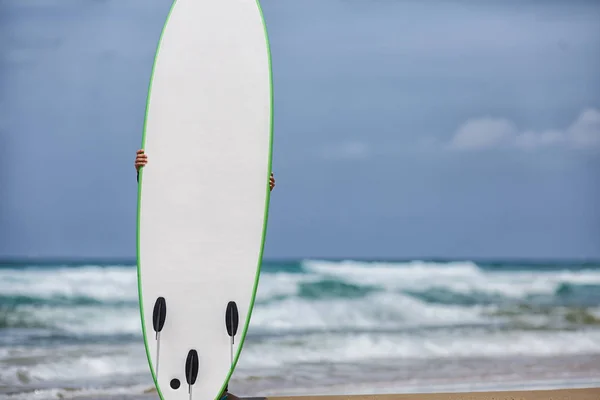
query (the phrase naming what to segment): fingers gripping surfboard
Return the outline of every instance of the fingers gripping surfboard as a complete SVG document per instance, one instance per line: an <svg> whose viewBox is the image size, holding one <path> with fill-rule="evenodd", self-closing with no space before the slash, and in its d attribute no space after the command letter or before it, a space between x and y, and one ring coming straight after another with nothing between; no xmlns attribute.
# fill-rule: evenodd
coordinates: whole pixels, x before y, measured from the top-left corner
<svg viewBox="0 0 600 400"><path fill-rule="evenodd" d="M143 334L149 366L160 397L165 400L216 399L223 391L234 369L241 352L250 319L257 287L267 222L272 144L272 87L270 55L265 25L258 0L176 0L173 4L158 45L148 96L142 146L148 156L148 162L139 175L137 243L139 300Z"/></svg>

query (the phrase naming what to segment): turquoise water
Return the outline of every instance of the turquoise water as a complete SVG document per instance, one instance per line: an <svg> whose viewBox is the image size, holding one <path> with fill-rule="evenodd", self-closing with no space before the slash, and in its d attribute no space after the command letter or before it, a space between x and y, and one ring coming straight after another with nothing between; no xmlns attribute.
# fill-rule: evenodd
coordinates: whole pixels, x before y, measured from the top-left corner
<svg viewBox="0 0 600 400"><path fill-rule="evenodd" d="M600 262L552 262L394 261L341 261L307 260L299 261L269 261L264 264L247 343L230 386L250 395L265 393L294 393L304 388L355 387L385 389L381 382L416 386L477 384L484 373L488 384L561 378L566 383L580 379L600 380ZM152 386L143 348L137 303L136 268L126 263L48 263L42 264L6 263L0 267L0 395L31 399L77 396L139 395Z"/></svg>

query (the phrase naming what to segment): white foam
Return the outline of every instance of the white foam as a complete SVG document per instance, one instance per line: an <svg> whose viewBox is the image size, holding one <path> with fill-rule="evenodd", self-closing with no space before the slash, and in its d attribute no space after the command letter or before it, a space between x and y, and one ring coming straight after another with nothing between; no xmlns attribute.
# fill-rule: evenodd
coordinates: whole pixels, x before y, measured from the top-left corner
<svg viewBox="0 0 600 400"><path fill-rule="evenodd" d="M345 261L335 262L314 260L304 262L304 267L308 272L358 285L373 285L389 290L421 290L441 288L464 294L485 293L491 295L498 295L514 298L523 298L530 295L543 294L554 294L561 284L600 284L600 270L562 271L518 271L482 270L472 262L432 263L417 261L402 263L370 262Z"/></svg>
<svg viewBox="0 0 600 400"><path fill-rule="evenodd" d="M351 261L333 262L315 260L303 262L303 273L273 272L263 269L257 294L257 301L251 322L252 332L279 332L283 331L385 328L402 328L419 326L497 322L500 317L490 317L496 306L472 306L428 303L406 293L440 289L468 295L496 295L517 299L536 294L553 295L561 283L600 284L600 270L566 271L491 271L481 269L473 262L431 263L417 261L406 263L362 262ZM107 303L103 305L68 305L62 306L20 305L17 312L6 313L5 320L8 326L45 326L78 335L93 334L103 335L126 334L139 335L141 330L137 305L137 282L136 269L132 267L102 267L89 266L77 268L29 269L20 270L0 269L0 292L6 296L24 296L38 299L84 297ZM302 285L320 282L324 280L334 280L361 287L374 286L379 290L359 298L310 299L299 296Z"/></svg>
<svg viewBox="0 0 600 400"><path fill-rule="evenodd" d="M137 280L136 269L129 267L107 267L87 266L75 268L29 268L20 270L14 269L0 269L0 293L5 296L25 296L46 299L57 297L69 298L80 297L95 299L99 301L137 301Z"/></svg>
<svg viewBox="0 0 600 400"><path fill-rule="evenodd" d="M323 279L334 279L350 284L361 286L374 286L386 291L411 290L446 289L456 293L469 294L481 293L517 298L538 294L553 294L561 284L600 284L600 270L564 271L497 271L482 270L473 262L430 263L418 261L401 263L343 261L337 262L312 260L303 262L304 273L262 272L257 297L258 302L284 296L297 296L300 284L317 282ZM22 270L0 269L0 293L6 296L24 296L46 299L54 297L72 298L82 297L111 302L137 302L137 277L135 267L104 267L88 266L79 268L27 269Z"/></svg>
<svg viewBox="0 0 600 400"><path fill-rule="evenodd" d="M239 364L241 368L276 367L292 363L320 363L324 362L335 363L403 359L423 359L485 357L539 356L600 354L600 331L580 332L474 332L469 335L463 331L457 332L423 333L419 335L397 334L385 334L377 335L368 333L348 335L340 334L334 335L318 334L297 338L283 339L249 345L245 348L244 355Z"/></svg>
<svg viewBox="0 0 600 400"><path fill-rule="evenodd" d="M50 382L60 382L91 381L98 378L107 378L147 373L148 369L145 357L143 342L135 344L113 346L99 345L75 346L62 346L58 348L42 348L14 347L0 357L0 384L12 387ZM30 360L36 360L34 364Z"/></svg>
<svg viewBox="0 0 600 400"><path fill-rule="evenodd" d="M10 325L18 325L17 321L24 322L31 326L42 326L46 328L75 335L116 335L129 334L136 335L141 334L141 326L138 308L133 307L123 308L115 308L88 306L70 307L36 307L28 305L19 307L19 313L8 314L5 321Z"/></svg>
<svg viewBox="0 0 600 400"><path fill-rule="evenodd" d="M383 292L369 295L363 298L356 299L330 300L305 300L294 297L276 303L256 306L251 323L253 328L281 333L282 330L297 331L314 329L323 330L331 330L379 328L392 328L427 325L476 323L492 320L481 315L482 306L468 307L428 304L403 294Z"/></svg>
<svg viewBox="0 0 600 400"><path fill-rule="evenodd" d="M283 296L294 296L298 294L298 286L302 283L318 282L321 278L318 274L306 274L279 272L272 273L262 272L260 278L256 296L258 302Z"/></svg>

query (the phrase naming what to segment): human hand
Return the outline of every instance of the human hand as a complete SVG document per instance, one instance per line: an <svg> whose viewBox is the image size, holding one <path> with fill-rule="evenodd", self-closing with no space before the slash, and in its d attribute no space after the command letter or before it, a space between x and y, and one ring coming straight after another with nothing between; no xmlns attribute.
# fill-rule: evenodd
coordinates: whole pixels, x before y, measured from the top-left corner
<svg viewBox="0 0 600 400"><path fill-rule="evenodd" d="M147 164L147 156L142 148L136 151L135 166L135 167L138 172L140 170L139 169Z"/></svg>
<svg viewBox="0 0 600 400"><path fill-rule="evenodd" d="M271 173L270 180L270 190L272 191L275 186L275 180L274 175L275 174Z"/></svg>

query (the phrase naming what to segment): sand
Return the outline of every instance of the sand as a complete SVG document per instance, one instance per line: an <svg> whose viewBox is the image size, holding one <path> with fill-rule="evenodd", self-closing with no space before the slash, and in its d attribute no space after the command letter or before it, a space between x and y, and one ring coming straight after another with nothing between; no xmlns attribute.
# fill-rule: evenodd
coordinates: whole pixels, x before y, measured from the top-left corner
<svg viewBox="0 0 600 400"><path fill-rule="evenodd" d="M567 389L516 391L465 392L441 393L398 394L364 395L348 395L280 396L254 397L241 397L240 400L600 400L600 387L595 388ZM149 393L139 396L129 396L125 397L115 396L89 397L75 397L72 399L83 400L159 400L157 393Z"/></svg>
<svg viewBox="0 0 600 400"><path fill-rule="evenodd" d="M413 394L360 395L350 396L351 395L335 396L297 396L275 397L267 397L266 400L600 400L600 388L586 388L584 389L539 390L533 391L509 391L487 392L457 393ZM246 398L243 400L249 400L252 398Z"/></svg>

